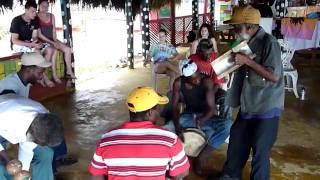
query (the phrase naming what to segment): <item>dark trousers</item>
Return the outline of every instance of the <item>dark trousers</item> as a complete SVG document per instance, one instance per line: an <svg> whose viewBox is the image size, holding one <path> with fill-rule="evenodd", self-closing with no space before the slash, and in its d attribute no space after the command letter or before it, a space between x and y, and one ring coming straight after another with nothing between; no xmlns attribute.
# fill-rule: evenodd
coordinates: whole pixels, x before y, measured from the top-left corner
<svg viewBox="0 0 320 180"><path fill-rule="evenodd" d="M65 140L65 138L60 145L59 143L59 145L52 148L54 152L53 160L52 162L53 172L56 172L57 171L56 166L56 161L57 159L62 157L67 154L67 148Z"/></svg>
<svg viewBox="0 0 320 180"><path fill-rule="evenodd" d="M230 140L227 153L227 160L224 166L223 172L224 176L226 176L230 178L241 179L242 171L249 157L251 148L253 152L252 163L251 162L252 169L250 177L251 180L269 180L270 176L270 163L269 159L270 153L272 147L275 142L277 136L279 117L268 119L243 119L239 113L236 120L231 128L230 135Z"/></svg>

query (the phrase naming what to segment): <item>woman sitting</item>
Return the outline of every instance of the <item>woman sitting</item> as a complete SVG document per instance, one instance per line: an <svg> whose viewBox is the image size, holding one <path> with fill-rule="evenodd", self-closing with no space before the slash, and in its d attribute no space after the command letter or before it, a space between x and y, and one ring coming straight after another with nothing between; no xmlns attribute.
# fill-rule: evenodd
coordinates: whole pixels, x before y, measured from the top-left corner
<svg viewBox="0 0 320 180"><path fill-rule="evenodd" d="M214 37L213 36L213 32L212 27L208 24L203 23L198 33L198 37L199 37L197 40L193 41L190 54L195 54L199 43L202 39L207 39L211 40L211 41L213 45L213 53L214 51L217 55L218 54L217 43Z"/></svg>
<svg viewBox="0 0 320 180"><path fill-rule="evenodd" d="M48 0L39 0L39 10L38 14L40 27L40 31L39 35L40 39L48 43L53 47L55 48L55 50L52 56L52 70L53 80L57 83L61 83L61 80L58 78L56 70L56 59L58 51L59 50L61 50L64 54L64 58L66 65L66 75L65 77L69 79L74 79L76 78L72 69L71 61L72 49L57 39L56 36L55 18L54 15L48 12L49 3Z"/></svg>

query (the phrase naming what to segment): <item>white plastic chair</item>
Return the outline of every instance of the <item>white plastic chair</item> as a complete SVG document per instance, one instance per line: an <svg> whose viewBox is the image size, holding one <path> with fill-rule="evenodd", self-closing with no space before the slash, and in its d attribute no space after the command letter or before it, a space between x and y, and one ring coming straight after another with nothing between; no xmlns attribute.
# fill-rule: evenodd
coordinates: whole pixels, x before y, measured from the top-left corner
<svg viewBox="0 0 320 180"><path fill-rule="evenodd" d="M284 73L285 89L289 90L289 91L293 90L294 94L295 94L296 98L300 98L299 97L297 89L298 73L291 63L295 50L292 48L290 48L288 42L283 40L284 39L279 39L278 41L280 45L281 49L281 58L283 66Z"/></svg>

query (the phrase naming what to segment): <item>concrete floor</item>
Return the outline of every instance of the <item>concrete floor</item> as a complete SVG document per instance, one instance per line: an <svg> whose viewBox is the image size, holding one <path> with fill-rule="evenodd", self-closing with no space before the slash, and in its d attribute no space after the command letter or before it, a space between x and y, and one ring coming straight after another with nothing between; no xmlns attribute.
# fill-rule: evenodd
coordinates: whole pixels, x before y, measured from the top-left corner
<svg viewBox="0 0 320 180"><path fill-rule="evenodd" d="M150 85L150 70L140 67L134 70L122 69L116 69L94 73L86 80L78 83L77 90L74 94L65 95L48 100L42 103L51 111L57 113L64 119L65 132L69 149L71 155L79 158L79 163L71 166L59 168L59 175L57 179L78 180L86 180L90 178L87 169L95 148L95 144L102 134L106 131L128 119L128 115L125 103L126 96L130 90L137 86ZM295 98L292 92L286 92L285 110L281 118L279 132L277 141L271 153L272 179L287 179L316 180L320 179L320 141L318 137L320 133L320 98L319 89L320 91L320 68L307 66L298 66L299 76L299 85L305 87L308 100L302 101ZM222 168L225 158L227 145L223 145L218 151L213 153L211 158L207 162L206 172L209 174L219 172ZM165 93L167 88L167 80L164 76L159 79L160 88L160 92ZM248 161L243 176L244 179L248 179L250 168L250 161ZM187 179L197 180L206 179L207 176L200 177L191 172L191 174Z"/></svg>

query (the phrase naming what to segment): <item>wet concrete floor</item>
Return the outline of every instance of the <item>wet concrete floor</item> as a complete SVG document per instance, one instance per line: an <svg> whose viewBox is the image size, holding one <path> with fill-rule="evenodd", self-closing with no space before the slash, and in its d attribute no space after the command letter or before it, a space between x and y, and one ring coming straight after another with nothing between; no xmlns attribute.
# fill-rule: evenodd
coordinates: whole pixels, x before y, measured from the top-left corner
<svg viewBox="0 0 320 180"><path fill-rule="evenodd" d="M43 103L50 111L58 113L64 119L65 132L70 154L78 158L80 162L71 166L59 168L59 174L57 179L70 180L84 180L91 179L87 169L95 148L95 144L104 132L120 124L128 119L128 115L125 103L126 96L130 90L137 86L150 85L150 69L139 67L133 70L123 69L111 69L104 71L94 73L82 82L78 82L76 93L61 96L47 100ZM306 180L316 180L320 179L320 142L319 138L320 132L320 68L312 66L297 66L299 74L299 88L302 86L306 88L307 101L301 101L295 98L293 93L286 91L285 109L281 119L277 142L271 152L271 179L278 180L293 180L297 179ZM210 174L221 171L226 156L227 145L225 144L215 152L211 156L206 164L205 173ZM165 93L168 88L166 77L159 77L160 93ZM249 179L250 169L250 159L243 172L243 179ZM186 179L195 180L207 179L207 175L199 177L192 172Z"/></svg>

